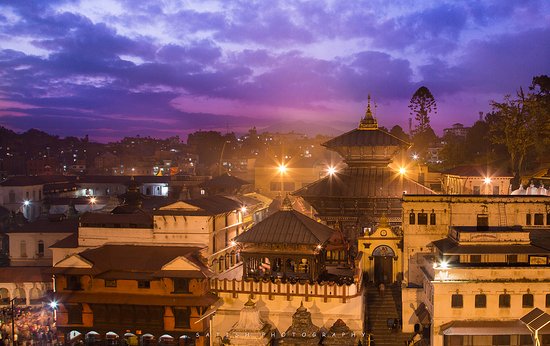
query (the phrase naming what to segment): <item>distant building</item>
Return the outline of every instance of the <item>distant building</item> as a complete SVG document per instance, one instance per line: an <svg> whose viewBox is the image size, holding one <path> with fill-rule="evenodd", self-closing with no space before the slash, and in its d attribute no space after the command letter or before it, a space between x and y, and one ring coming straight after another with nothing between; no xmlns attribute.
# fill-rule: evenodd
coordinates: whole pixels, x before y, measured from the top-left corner
<svg viewBox="0 0 550 346"><path fill-rule="evenodd" d="M529 330L517 320L536 307L550 313L550 295L547 289L550 281L550 218L547 207L550 200L549 196L457 195L404 195L403 200L403 244L402 253L397 255L403 260L402 305L403 332L418 330L424 326L431 345L480 345L484 344L519 345L531 340ZM547 344L550 331L545 328L543 338Z"/></svg>
<svg viewBox="0 0 550 346"><path fill-rule="evenodd" d="M491 170L486 166L466 165L453 168L442 173L442 184L443 192L447 194L462 194L485 195L506 195L510 194L511 182L513 175L503 170Z"/></svg>
<svg viewBox="0 0 550 346"><path fill-rule="evenodd" d="M457 137L461 137L465 138L470 128L469 127L465 127L463 124L459 123L455 123L450 128L446 128L442 131L444 132L444 136L447 135L452 135Z"/></svg>
<svg viewBox="0 0 550 346"><path fill-rule="evenodd" d="M208 291L208 278L212 275L199 256L199 248L179 246L121 245L105 245L69 256L54 265L53 271L56 277L55 298L59 303L56 325L59 336L67 342L72 330L86 336L86 341L110 339L117 343L130 333L136 338L141 337L142 344L151 341L178 341L178 345L208 345L208 319L203 318L208 308L219 299Z"/></svg>
<svg viewBox="0 0 550 346"><path fill-rule="evenodd" d="M57 217L51 216L47 219L40 219L33 222L14 227L6 233L9 238L9 253L11 266L48 266L52 264L53 255L50 246L59 241L71 235L77 234L78 230L78 218L67 219L58 215Z"/></svg>

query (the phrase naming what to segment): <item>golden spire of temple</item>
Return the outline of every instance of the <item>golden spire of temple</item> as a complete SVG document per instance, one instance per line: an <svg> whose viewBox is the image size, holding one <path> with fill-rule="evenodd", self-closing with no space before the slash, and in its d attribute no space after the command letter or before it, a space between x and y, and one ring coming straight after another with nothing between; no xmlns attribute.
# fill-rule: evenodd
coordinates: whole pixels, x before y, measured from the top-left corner
<svg viewBox="0 0 550 346"><path fill-rule="evenodd" d="M367 109L365 113L365 117L361 119L360 123L358 128L362 130L368 130L377 129L378 127L377 121L373 116L373 114L371 110L371 96L369 93L368 98L368 102Z"/></svg>

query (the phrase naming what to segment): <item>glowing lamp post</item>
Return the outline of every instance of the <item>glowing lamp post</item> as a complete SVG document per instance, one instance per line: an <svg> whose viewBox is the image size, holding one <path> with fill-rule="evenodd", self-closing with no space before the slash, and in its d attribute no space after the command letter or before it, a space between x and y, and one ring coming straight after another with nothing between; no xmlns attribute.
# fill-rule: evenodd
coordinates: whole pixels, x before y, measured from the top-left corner
<svg viewBox="0 0 550 346"><path fill-rule="evenodd" d="M286 173L287 169L286 165L282 163L280 164L279 165L277 169L280 174L281 178L281 198L283 198L284 192L284 174Z"/></svg>

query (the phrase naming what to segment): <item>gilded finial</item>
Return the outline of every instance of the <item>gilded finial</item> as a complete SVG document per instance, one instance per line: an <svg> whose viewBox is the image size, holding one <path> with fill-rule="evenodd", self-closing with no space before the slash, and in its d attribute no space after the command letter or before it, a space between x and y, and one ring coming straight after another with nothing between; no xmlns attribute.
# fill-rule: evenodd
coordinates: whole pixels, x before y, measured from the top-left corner
<svg viewBox="0 0 550 346"><path fill-rule="evenodd" d="M371 96L369 93L368 98L368 103L364 118L360 120L359 129L363 130L376 129L378 128L377 120L373 117L373 114L371 108Z"/></svg>

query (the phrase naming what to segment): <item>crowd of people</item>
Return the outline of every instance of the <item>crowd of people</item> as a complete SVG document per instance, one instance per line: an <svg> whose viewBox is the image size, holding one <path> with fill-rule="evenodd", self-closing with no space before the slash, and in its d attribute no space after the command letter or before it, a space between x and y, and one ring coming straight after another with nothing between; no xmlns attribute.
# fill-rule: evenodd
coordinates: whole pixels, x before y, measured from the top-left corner
<svg viewBox="0 0 550 346"><path fill-rule="evenodd" d="M40 307L15 307L14 316L14 321L13 326L15 330L15 344L24 346L31 345L49 346L57 344L53 313L51 309ZM8 346L12 344L12 312L10 307L2 308L0 316L1 321L0 326L0 346Z"/></svg>

